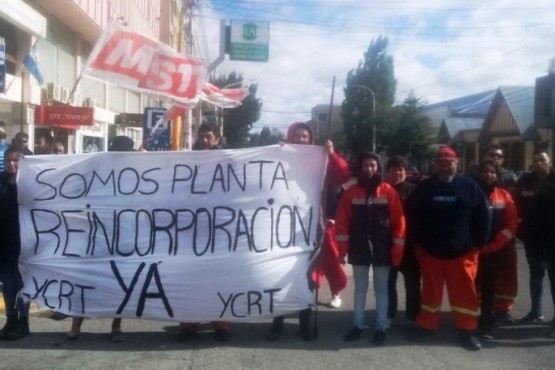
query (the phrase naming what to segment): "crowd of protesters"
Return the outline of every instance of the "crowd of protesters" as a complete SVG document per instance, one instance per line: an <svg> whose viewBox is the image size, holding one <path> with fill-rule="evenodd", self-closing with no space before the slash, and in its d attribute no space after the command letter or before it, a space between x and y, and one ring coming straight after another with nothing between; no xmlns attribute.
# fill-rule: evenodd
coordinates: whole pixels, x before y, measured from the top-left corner
<svg viewBox="0 0 555 370"><path fill-rule="evenodd" d="M504 154L501 145L492 145L487 148L485 157L476 168L464 175L459 172L457 153L448 146L439 147L434 158L434 174L417 184L407 183L408 160L397 155L388 159L383 170L380 155L365 151L358 156L352 179L348 164L334 149L333 143L329 140L324 143L328 163L322 199L323 239L318 263L314 264L310 278L318 287L325 277L331 290L330 308L338 308L342 306L341 292L348 283L343 264L352 264L354 288L353 325L343 339L351 342L366 335L366 300L371 269L376 306L372 340L375 345L385 344L388 329L398 309L396 285L399 271L403 274L406 298L405 316L416 325L407 339L421 342L433 337L440 323L443 292L446 286L455 326L461 345L468 350L481 350L481 341L494 339L496 323L511 323L515 321L510 312L517 296L517 266L516 237L523 242L530 273L529 290L531 301L530 312L520 320L529 324L545 321L542 308L543 279L547 271L554 305L555 299L555 177L549 153L540 150L534 153L531 170L517 181L513 173L503 167ZM0 147L3 157L0 178L0 273L6 310L6 322L0 333L1 339L16 340L29 334L29 306L17 295L23 284L18 268L18 256L20 251L16 177L20 155L33 155L28 146L29 135L19 132L8 147L5 132L0 130ZM220 129L215 123L204 122L200 127L194 150L223 149ZM315 135L308 124L296 122L288 129L287 142L299 145L315 145ZM299 335L306 341L316 340L311 306L299 312ZM35 154L64 154L64 148L57 145L50 135L38 137ZM181 322L176 339L182 342L192 340L197 334L199 323ZM225 341L230 337L230 322L215 321L210 323L216 340ZM267 339L274 341L284 334L284 316L274 317ZM73 341L79 338L83 318L73 318L71 327L61 341ZM110 151L133 151L133 140L121 136L114 139ZM110 340L114 342L124 341L120 318L113 318ZM555 338L555 319L548 328L547 337Z"/></svg>

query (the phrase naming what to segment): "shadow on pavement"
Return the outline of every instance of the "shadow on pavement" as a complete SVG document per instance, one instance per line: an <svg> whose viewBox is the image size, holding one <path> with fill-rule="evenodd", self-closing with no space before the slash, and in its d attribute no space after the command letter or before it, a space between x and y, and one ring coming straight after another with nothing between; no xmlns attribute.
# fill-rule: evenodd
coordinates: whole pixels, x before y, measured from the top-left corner
<svg viewBox="0 0 555 370"><path fill-rule="evenodd" d="M33 317L31 323L32 335L17 341L0 341L1 348L54 350L127 351L176 351L186 349L201 349L218 347L241 348L260 348L291 349L317 351L335 351L347 348L366 348L373 347L372 340L373 329L369 328L366 336L353 342L343 342L343 336L351 329L352 312L322 308L318 313L318 340L311 342L303 341L299 336L298 320L296 315L290 315L286 317L283 336L274 342L266 339L271 322L243 323L232 323L230 337L227 342L219 342L215 340L209 326L203 324L198 334L193 340L186 342L176 342L174 338L178 331L177 324L164 322L146 321L148 329L143 324L137 325L129 319L125 319L123 324L126 340L120 343L113 343L109 341L107 332L101 330L109 328L110 319L89 319L83 328L83 332L78 340L70 341L58 346L54 345L64 336L64 330L69 329L70 319L66 320L51 331L33 331L33 327L38 328L45 327L37 320L48 320L50 325L54 320L42 317ZM388 334L385 346L390 347L417 346L458 346L456 332L453 326L450 312L443 312L441 326L435 336L427 342L419 343L409 341L407 337L414 329L414 325L404 318L404 312L400 311L394 320ZM483 341L484 348L505 347L529 347L553 345L555 340L544 337L549 324L531 325L515 324L498 327L494 332L495 340ZM367 322L371 325L375 312L367 310Z"/></svg>

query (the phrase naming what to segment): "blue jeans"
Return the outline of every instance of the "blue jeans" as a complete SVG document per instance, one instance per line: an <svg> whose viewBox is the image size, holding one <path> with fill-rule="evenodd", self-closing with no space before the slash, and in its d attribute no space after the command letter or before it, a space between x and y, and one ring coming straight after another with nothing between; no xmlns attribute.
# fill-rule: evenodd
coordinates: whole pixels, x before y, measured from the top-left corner
<svg viewBox="0 0 555 370"><path fill-rule="evenodd" d="M373 270L373 283L376 305L376 309L375 330L381 330L386 331L389 325L387 316L388 306L388 292L389 266L372 266ZM354 314L353 325L360 329L365 328L365 317L366 299L369 283L369 274L370 266L360 265L353 265L354 291Z"/></svg>
<svg viewBox="0 0 555 370"><path fill-rule="evenodd" d="M16 261L14 264L10 263L7 264L4 272L0 274L0 281L2 282L3 286L2 292L6 311L6 316L27 317L29 316L29 310L28 306L21 298L17 298L17 294L23 288L23 283Z"/></svg>

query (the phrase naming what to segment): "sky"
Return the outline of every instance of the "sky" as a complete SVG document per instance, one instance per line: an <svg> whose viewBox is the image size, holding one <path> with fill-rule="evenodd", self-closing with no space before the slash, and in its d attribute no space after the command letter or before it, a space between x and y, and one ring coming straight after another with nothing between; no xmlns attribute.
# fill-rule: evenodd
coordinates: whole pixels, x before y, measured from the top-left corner
<svg viewBox="0 0 555 370"><path fill-rule="evenodd" d="M231 20L268 21L270 25L269 62L252 62L230 61L228 55L213 73L226 75L233 71L242 74L245 84L258 84L257 96L263 103L260 121L254 124L253 130L259 130L264 126L285 130L292 122L310 120L311 107L321 104L329 105L332 98L332 82L335 76L334 105L340 105L344 98L343 90L347 73L358 66L372 40L384 35L389 41L387 53L393 57L397 87L396 99L399 104L412 92L426 103L435 103L504 86L533 86L536 78L547 74L550 60L555 58L555 2L551 0L432 0L198 0L193 15L193 53L206 59L208 64L218 57L220 21L224 20L229 26Z"/></svg>

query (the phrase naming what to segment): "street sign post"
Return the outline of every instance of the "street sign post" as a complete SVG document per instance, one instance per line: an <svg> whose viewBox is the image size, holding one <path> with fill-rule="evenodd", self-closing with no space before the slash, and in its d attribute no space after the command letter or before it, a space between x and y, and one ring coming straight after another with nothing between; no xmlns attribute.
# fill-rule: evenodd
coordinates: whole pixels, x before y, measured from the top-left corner
<svg viewBox="0 0 555 370"><path fill-rule="evenodd" d="M229 54L230 60L267 62L269 58L269 22L261 21L253 21L231 20Z"/></svg>
<svg viewBox="0 0 555 370"><path fill-rule="evenodd" d="M148 151L170 151L171 121L164 121L158 124L158 120L163 116L167 109L159 108L145 108L143 132L144 134L144 148Z"/></svg>

